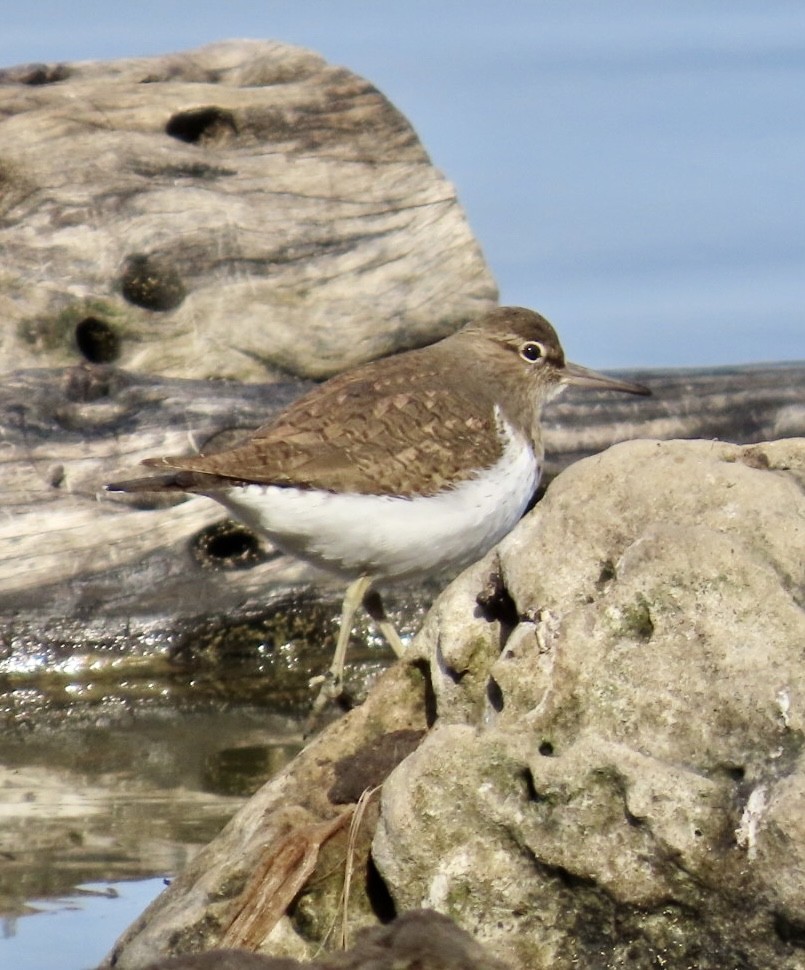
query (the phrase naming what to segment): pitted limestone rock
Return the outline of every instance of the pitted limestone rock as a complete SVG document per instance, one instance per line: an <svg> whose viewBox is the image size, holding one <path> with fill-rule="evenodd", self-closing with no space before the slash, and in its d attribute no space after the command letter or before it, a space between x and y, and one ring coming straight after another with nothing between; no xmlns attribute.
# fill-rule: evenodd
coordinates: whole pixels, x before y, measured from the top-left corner
<svg viewBox="0 0 805 970"><path fill-rule="evenodd" d="M805 440L794 439L743 448L714 442L630 442L572 466L553 483L546 497L492 555L459 578L437 603L415 647L431 671L439 717L429 739L396 769L383 789L383 806L373 856L398 906L435 905L501 948L523 967L628 966L794 968L803 966L805 830L802 825L805 679L801 660L805 631ZM477 616L457 623L455 604L467 604L489 573L497 572L512 601L515 623L500 654L458 681L444 672L445 651L461 656L467 643L483 636Z"/></svg>

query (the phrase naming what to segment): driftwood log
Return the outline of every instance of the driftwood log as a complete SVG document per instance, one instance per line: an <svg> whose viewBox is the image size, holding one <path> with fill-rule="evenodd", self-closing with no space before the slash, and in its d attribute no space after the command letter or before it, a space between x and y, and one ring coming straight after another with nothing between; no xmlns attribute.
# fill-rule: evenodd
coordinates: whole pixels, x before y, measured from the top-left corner
<svg viewBox="0 0 805 970"><path fill-rule="evenodd" d="M242 528L229 524L216 504L204 498L121 497L104 492L104 482L136 474L139 461L149 455L201 448L217 436L233 436L254 428L308 386L303 382L263 385L167 379L134 375L112 367L83 365L75 368L22 371L7 376L0 391L0 477L4 514L0 521L0 617L14 617L16 624L53 617L110 622L143 618L183 616L268 605L292 587L311 582L312 570L267 548ZM571 462L626 438L711 438L744 443L805 434L805 365L638 374L655 392L651 399L634 400L586 392L568 392L551 404L546 414L547 479Z"/></svg>
<svg viewBox="0 0 805 970"><path fill-rule="evenodd" d="M350 365L441 337L495 304L497 289L451 185L432 165L409 122L369 82L309 51L275 42L237 40L174 55L117 61L27 66L0 71L0 299L0 360L10 367L63 366L86 359L169 376L265 380L276 374L326 377Z"/></svg>

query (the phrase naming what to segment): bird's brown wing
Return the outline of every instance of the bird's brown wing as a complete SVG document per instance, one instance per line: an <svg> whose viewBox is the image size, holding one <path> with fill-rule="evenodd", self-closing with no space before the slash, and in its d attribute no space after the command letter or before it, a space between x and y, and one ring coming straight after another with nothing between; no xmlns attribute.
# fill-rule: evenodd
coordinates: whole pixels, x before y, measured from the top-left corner
<svg viewBox="0 0 805 970"><path fill-rule="evenodd" d="M478 466L491 465L501 453L493 407L487 395L470 394L458 381L444 382L444 364L431 350L427 353L413 351L406 355L405 365L389 369L382 360L343 374L310 392L281 413L276 420L258 430L246 443L222 452L192 457L170 457L145 461L150 466L221 477L220 488L232 482L253 482L369 494L428 495L473 476Z"/></svg>

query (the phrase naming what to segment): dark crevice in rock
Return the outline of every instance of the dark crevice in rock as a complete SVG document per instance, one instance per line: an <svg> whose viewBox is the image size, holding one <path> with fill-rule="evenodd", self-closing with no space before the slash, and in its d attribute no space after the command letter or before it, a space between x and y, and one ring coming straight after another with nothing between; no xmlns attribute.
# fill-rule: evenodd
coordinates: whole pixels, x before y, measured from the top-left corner
<svg viewBox="0 0 805 970"><path fill-rule="evenodd" d="M775 932L781 941L792 946L799 948L805 948L805 924L792 920L782 913L776 913L774 919L774 926Z"/></svg>
<svg viewBox="0 0 805 970"><path fill-rule="evenodd" d="M536 802L542 801L543 799L538 790L534 778L533 773L530 768L526 767L520 772L520 778L524 785L526 795L529 801Z"/></svg>
<svg viewBox="0 0 805 970"><path fill-rule="evenodd" d="M382 924L390 923L397 915L396 906L386 883L377 868L370 854L367 861L365 890L368 901L374 914Z"/></svg>
<svg viewBox="0 0 805 970"><path fill-rule="evenodd" d="M495 570L490 574L486 583L476 596L476 602L479 608L481 616L489 623L497 622L500 627L500 640L499 647L502 652L511 633L519 623L521 618L514 600L506 587L504 580L499 570Z"/></svg>
<svg viewBox="0 0 805 970"><path fill-rule="evenodd" d="M594 878L590 876L584 876L572 872L563 866L559 865L552 865L542 862L541 867L549 874L556 878L565 888L573 890L594 890L603 897L606 895L603 889L599 886Z"/></svg>
<svg viewBox="0 0 805 970"><path fill-rule="evenodd" d="M726 767L726 772L728 776L733 782L738 783L743 782L745 778L746 772L745 768L740 765L731 765Z"/></svg>
<svg viewBox="0 0 805 970"><path fill-rule="evenodd" d="M469 671L468 669L458 670L456 668L449 666L445 666L443 669L443 673L448 677L453 684L458 685L460 684Z"/></svg>
<svg viewBox="0 0 805 970"><path fill-rule="evenodd" d="M426 661L417 660L411 664L422 675L423 681L423 698L422 705L425 716L425 720L428 728L432 727L436 721L438 716L438 704L431 677L429 667Z"/></svg>
<svg viewBox="0 0 805 970"><path fill-rule="evenodd" d="M504 696L500 686L493 678L490 678L487 684L486 693L489 704L496 713L500 713L504 709L505 703Z"/></svg>
<svg viewBox="0 0 805 970"><path fill-rule="evenodd" d="M596 588L599 593L603 591L607 585L617 578L616 569L614 563L610 560L606 560L601 563L601 570L595 584Z"/></svg>
<svg viewBox="0 0 805 970"><path fill-rule="evenodd" d="M645 823L644 819L634 814L626 807L624 807L624 816L627 823L630 827L638 828L643 826Z"/></svg>
<svg viewBox="0 0 805 970"><path fill-rule="evenodd" d="M557 476L555 471L548 472L544 471L537 489L529 502L523 516L528 514L542 499L546 493L550 482Z"/></svg>

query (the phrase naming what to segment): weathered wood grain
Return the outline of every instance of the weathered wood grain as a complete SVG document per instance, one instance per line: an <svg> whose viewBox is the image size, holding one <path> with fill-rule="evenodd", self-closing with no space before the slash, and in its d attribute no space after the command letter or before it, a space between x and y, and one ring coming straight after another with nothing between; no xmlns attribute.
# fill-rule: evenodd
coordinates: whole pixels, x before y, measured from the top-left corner
<svg viewBox="0 0 805 970"><path fill-rule="evenodd" d="M311 52L277 42L236 40L165 57L28 66L0 71L0 310L0 369L64 365L86 359L169 376L265 380L285 374L321 378L358 362L437 339L495 304L498 291L451 186L433 166L408 121L369 82Z"/></svg>

